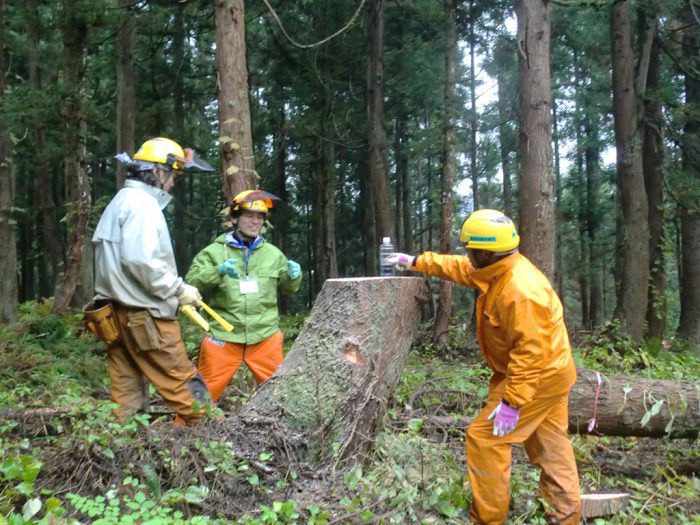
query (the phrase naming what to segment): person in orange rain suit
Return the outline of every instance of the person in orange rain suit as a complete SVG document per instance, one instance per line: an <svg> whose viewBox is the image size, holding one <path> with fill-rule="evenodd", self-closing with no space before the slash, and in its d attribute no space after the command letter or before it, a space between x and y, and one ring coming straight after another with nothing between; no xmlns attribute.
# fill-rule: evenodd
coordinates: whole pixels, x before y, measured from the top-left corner
<svg viewBox="0 0 700 525"><path fill-rule="evenodd" d="M246 363L258 385L272 376L283 359L283 335L279 328L278 289L286 293L296 292L301 287L302 271L299 264L286 258L282 251L267 241L261 234L267 214L278 197L262 190L245 190L235 196L228 210L235 228L222 235L196 255L186 277L187 281L198 287L206 296L209 305L235 328L229 333L217 325L211 325L212 336L206 336L200 347L199 369L214 401L217 401L242 363Z"/></svg>
<svg viewBox="0 0 700 525"><path fill-rule="evenodd" d="M477 334L483 356L492 370L486 404L469 426L466 433L467 466L473 496L469 515L472 521L479 524L504 524L507 518L510 497L511 445L523 443L531 463L541 468L540 490L547 507L549 523L574 524L580 521L580 489L573 448L568 436L568 393L577 378L564 319L562 304L546 277L518 250L520 240L512 221L501 212L494 210L478 210L471 214L462 224L460 238L467 250L467 257L424 252L416 257L401 253L392 254L390 261L402 268L415 270L479 290L476 306Z"/></svg>

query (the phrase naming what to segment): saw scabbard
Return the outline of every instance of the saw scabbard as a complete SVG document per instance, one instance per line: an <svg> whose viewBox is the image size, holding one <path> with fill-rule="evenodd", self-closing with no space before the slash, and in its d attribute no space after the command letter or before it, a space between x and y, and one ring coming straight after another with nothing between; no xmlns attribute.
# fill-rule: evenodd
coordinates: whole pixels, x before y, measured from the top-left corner
<svg viewBox="0 0 700 525"><path fill-rule="evenodd" d="M192 320L201 328L205 331L209 331L209 324L190 303L189 305L184 305L179 309L184 313Z"/></svg>
<svg viewBox="0 0 700 525"><path fill-rule="evenodd" d="M205 331L209 331L210 327L209 323L204 318L194 307L193 305L183 305L180 309L201 328ZM199 301L199 306L213 318L225 331L229 332L233 331L233 326L210 307L202 301Z"/></svg>

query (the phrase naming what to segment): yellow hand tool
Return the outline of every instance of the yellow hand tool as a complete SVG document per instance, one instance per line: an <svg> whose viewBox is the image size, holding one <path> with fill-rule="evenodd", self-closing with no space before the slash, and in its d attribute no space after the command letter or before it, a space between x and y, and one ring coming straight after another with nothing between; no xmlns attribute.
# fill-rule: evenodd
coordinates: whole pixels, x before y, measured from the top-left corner
<svg viewBox="0 0 700 525"><path fill-rule="evenodd" d="M228 332L233 331L234 327L210 307L202 301L200 301L199 304L222 328Z"/></svg>
<svg viewBox="0 0 700 525"><path fill-rule="evenodd" d="M191 304L180 306L180 310L184 313L205 331L209 331L209 324L195 309Z"/></svg>

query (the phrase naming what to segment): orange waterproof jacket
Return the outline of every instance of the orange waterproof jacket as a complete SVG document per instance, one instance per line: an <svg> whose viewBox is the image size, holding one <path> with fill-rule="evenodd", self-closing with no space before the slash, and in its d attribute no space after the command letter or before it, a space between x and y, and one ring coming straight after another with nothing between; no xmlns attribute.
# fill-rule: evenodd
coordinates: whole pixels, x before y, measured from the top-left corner
<svg viewBox="0 0 700 525"><path fill-rule="evenodd" d="M506 378L504 399L515 407L522 407L535 397L543 398L565 394L575 383L576 375L567 332L564 322L562 304L548 280L526 257L517 252L485 268L475 269L466 256L445 255L425 251L416 259L415 270L455 282L460 285L477 289L481 292L476 303L477 332L483 356L494 372L490 385L494 386Z"/></svg>

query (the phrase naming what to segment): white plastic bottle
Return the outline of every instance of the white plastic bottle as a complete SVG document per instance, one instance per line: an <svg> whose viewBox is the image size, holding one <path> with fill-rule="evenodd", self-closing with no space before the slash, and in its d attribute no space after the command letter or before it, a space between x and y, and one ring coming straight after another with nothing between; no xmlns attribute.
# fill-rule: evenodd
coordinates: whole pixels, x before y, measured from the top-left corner
<svg viewBox="0 0 700 525"><path fill-rule="evenodd" d="M380 264L380 276L387 277L394 276L393 266L388 260L390 255L396 251L390 237L383 237L383 241L379 248Z"/></svg>

